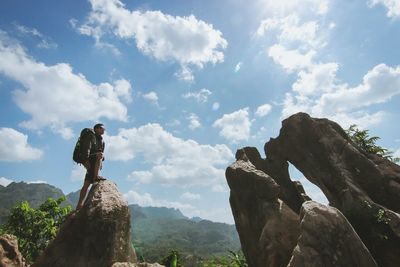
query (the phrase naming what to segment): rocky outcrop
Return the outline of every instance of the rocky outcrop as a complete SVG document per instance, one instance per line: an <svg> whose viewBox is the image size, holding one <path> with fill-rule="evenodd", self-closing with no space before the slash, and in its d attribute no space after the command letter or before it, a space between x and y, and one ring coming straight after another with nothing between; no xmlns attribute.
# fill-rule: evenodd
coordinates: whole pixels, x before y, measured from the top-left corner
<svg viewBox="0 0 400 267"><path fill-rule="evenodd" d="M49 245L41 256L33 265L33 267L67 267L74 266L78 267L82 266L89 267L108 267L117 262L128 262L132 263L136 261L135 253L131 243L130 222L130 217L127 203L122 197L114 183L106 180L95 183L90 191L83 207L77 212L73 212L62 225L56 237Z"/></svg>
<svg viewBox="0 0 400 267"><path fill-rule="evenodd" d="M0 267L25 267L26 265L24 260L18 248L18 242L16 237L12 235L6 234L0 236Z"/></svg>
<svg viewBox="0 0 400 267"><path fill-rule="evenodd" d="M400 266L400 191L400 167L384 158L364 152L355 145L339 125L326 119L315 119L304 113L298 113L283 121L279 136L265 144L266 159L262 159L256 148L247 147L238 150L235 163L228 167L226 175L231 191L230 203L245 256L251 262L250 266L285 266L289 263L287 251L291 254L290 266L319 266L308 263L306 253L310 252L310 258L317 258L326 253L334 253L319 265L336 266L374 266L374 260L381 266ZM288 171L289 162L302 172L307 179L321 188L333 207L310 205L309 198L305 193L300 183L291 181ZM291 229L299 228L295 242L286 243L284 261L273 263L269 262L278 247L270 236L282 231L281 227ZM291 226L275 225L267 231L265 226L274 220L279 221L285 208L277 209L276 202L281 207L288 207L298 218ZM338 234L357 248L353 251L337 240ZM306 226L319 220L323 222L324 227ZM316 241L313 245L307 244L310 240ZM268 200L259 196L270 196ZM373 259L367 256L371 252ZM260 233L269 232L266 236Z"/></svg>
<svg viewBox="0 0 400 267"><path fill-rule="evenodd" d="M301 219L301 227L300 234L297 245L293 251L293 255L287 267L309 267L332 266L355 266L370 267L377 266L373 258L350 224L340 211L335 208L326 206L313 201L308 201L303 204L300 215Z"/></svg>
<svg viewBox="0 0 400 267"><path fill-rule="evenodd" d="M259 170L246 158L244 154L239 154L241 157L226 170L226 175L229 186L231 190L230 197L230 203L241 243L243 252L248 262L249 266L281 266L289 261L299 233L299 216L294 212L282 201L278 199L279 191L279 186L270 176Z"/></svg>

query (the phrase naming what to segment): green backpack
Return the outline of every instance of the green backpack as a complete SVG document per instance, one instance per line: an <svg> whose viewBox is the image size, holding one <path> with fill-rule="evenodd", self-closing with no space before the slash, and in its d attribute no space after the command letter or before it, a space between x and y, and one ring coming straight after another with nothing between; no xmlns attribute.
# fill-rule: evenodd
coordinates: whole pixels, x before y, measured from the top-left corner
<svg viewBox="0 0 400 267"><path fill-rule="evenodd" d="M88 148L92 139L95 138L95 134L93 130L89 128L84 128L81 132L79 137L76 143L73 153L73 161L79 164L83 164L86 157L85 153L87 153L87 151L83 151Z"/></svg>

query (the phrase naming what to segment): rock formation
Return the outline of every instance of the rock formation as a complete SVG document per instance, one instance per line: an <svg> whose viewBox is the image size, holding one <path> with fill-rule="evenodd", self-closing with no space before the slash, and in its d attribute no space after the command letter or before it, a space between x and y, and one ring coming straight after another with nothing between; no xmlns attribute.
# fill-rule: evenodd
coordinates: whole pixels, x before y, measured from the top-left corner
<svg viewBox="0 0 400 267"><path fill-rule="evenodd" d="M231 191L230 202L244 253L251 266L328 266L375 266L374 260L381 266L400 266L400 170L399 166L375 154L369 154L357 147L337 123L324 119L315 119L304 113L298 113L283 121L279 136L265 144L266 159L262 159L257 149L248 147L238 150L235 163L228 167L226 175ZM320 188L324 193L333 207L328 207L305 201L310 199L305 193L300 183L291 181L288 171L288 161L303 173L305 177ZM313 259L331 252L330 257L325 256L320 265L313 265L308 262L306 253L314 253ZM282 240L291 241L278 245L274 234L280 234ZM287 219L282 219L289 214L292 219L289 227L285 225ZM322 227L311 226L317 221L324 222ZM267 229L273 220L279 223L281 219L285 222L274 224ZM342 236L346 243L339 242L337 236ZM280 261L276 261L277 252L281 253ZM351 249L345 244L350 244L358 249ZM287 229L282 235L282 229Z"/></svg>
<svg viewBox="0 0 400 267"><path fill-rule="evenodd" d="M131 243L130 222L130 217L127 203L122 197L114 183L106 180L94 184L88 195L87 199L82 208L77 212L73 212L62 225L55 239L52 241L32 267L68 267L72 266L77 267L83 266L88 267L109 267L118 262L132 263L136 261L136 256Z"/></svg>
<svg viewBox="0 0 400 267"><path fill-rule="evenodd" d="M26 265L24 260L18 248L18 242L16 237L12 235L5 234L0 236L0 267L25 267Z"/></svg>
<svg viewBox="0 0 400 267"><path fill-rule="evenodd" d="M313 201L308 201L303 204L300 214L301 220L301 231L296 247L294 248L292 257L287 267L294 267L347 266L358 266L362 267L373 266L377 266L370 253L347 220L340 211L335 208L323 205Z"/></svg>
<svg viewBox="0 0 400 267"><path fill-rule="evenodd" d="M240 154L241 158L227 169L226 174L228 183L231 190L230 198L230 202L236 225L241 242L243 252L246 257L249 266L281 266L289 261L299 233L299 216L294 212L282 201L278 199L279 191L279 185L269 176L263 172L255 168L246 158L244 154Z"/></svg>

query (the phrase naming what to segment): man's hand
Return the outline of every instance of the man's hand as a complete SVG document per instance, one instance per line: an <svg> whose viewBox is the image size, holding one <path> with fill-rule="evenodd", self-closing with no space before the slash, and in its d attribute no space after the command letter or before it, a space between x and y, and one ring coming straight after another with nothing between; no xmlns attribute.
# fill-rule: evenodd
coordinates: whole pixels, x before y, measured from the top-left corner
<svg viewBox="0 0 400 267"><path fill-rule="evenodd" d="M100 152L96 153L96 155L98 160L103 158L103 153L101 152Z"/></svg>
<svg viewBox="0 0 400 267"><path fill-rule="evenodd" d="M89 160L86 160L83 164L86 169L89 170L90 166Z"/></svg>

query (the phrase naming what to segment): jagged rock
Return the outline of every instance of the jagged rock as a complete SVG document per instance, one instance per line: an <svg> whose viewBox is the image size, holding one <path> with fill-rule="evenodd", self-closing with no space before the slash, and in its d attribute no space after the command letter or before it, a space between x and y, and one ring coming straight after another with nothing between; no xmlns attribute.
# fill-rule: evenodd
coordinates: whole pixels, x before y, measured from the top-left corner
<svg viewBox="0 0 400 267"><path fill-rule="evenodd" d="M375 266L374 260L380 266L389 267L400 266L400 167L386 159L374 154L369 154L357 147L337 123L324 119L315 119L304 113L298 113L283 121L282 128L278 137L267 142L264 148L267 157L263 160L256 148L246 147L238 150L236 156L237 161L226 169L226 177L231 190L230 201L232 210L244 253L250 266L287 266L287 254L297 245L289 266ZM291 181L288 170L288 162L292 163L308 179L323 191L333 207L341 211L304 201L310 200L300 182ZM298 242L287 242L284 247L277 245L276 239L270 238L274 233L278 235L284 230L299 227L299 218L281 223L282 212L292 215L300 212L301 206L301 235ZM284 255L275 260L274 255L283 251ZM292 237L296 236L296 231L289 230ZM355 243L355 248L349 248L345 246ZM337 239L341 235L347 244ZM347 219L353 228L348 223L340 214L340 211ZM335 253L341 253L342 258L335 257ZM329 255L321 259L325 252ZM314 257L318 264L313 263ZM372 257L368 256L368 249ZM354 234L354 229L359 237Z"/></svg>
<svg viewBox="0 0 400 267"><path fill-rule="evenodd" d="M287 267L318 267L323 266L327 267L346 266L375 267L377 266L371 255L350 224L340 211L335 208L326 206L313 201L308 201L302 204L301 215L301 231L298 243L293 252L293 255Z"/></svg>
<svg viewBox="0 0 400 267"><path fill-rule="evenodd" d="M131 243L131 230L129 210L127 203L122 197L114 183L106 180L95 183L90 191L83 207L77 212L73 212L62 225L56 237L49 245L41 256L31 267L68 267L72 266L77 267L108 267L117 262L136 262L136 256Z"/></svg>
<svg viewBox="0 0 400 267"><path fill-rule="evenodd" d="M243 252L248 262L249 266L283 266L289 262L292 252L299 234L299 216L289 208L285 203L278 199L279 191L279 186L273 179L263 172L257 169L244 156L227 168L226 173L228 184L230 188L230 202L236 226L240 239Z"/></svg>
<svg viewBox="0 0 400 267"><path fill-rule="evenodd" d="M291 209L299 214L302 203L306 201L311 199L305 192L303 187L300 182L291 180L288 169L289 165L286 160L275 158L262 159L260 154L255 147L245 147L238 150L236 154L236 159L243 158L250 161L257 169L262 171L267 174L278 184L280 188L279 193L279 198L285 202Z"/></svg>
<svg viewBox="0 0 400 267"><path fill-rule="evenodd" d="M340 210L349 220L380 266L400 266L400 222L399 218L400 204L400 167L386 159L374 154L369 154L357 147L337 123L324 119L315 119L304 113L298 113L283 121L279 136L269 141L265 146L265 151L268 159L283 159L289 161L304 174L306 178L318 186L324 193L332 205Z"/></svg>
<svg viewBox="0 0 400 267"><path fill-rule="evenodd" d="M24 260L18 248L18 242L16 237L12 235L6 234L0 236L0 267L25 267L26 265Z"/></svg>

